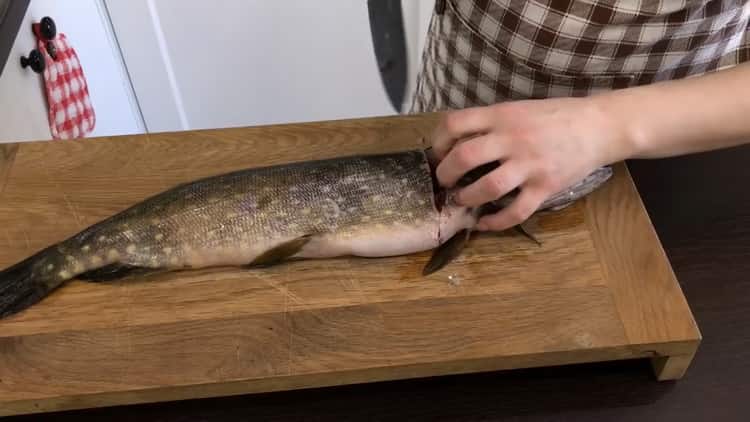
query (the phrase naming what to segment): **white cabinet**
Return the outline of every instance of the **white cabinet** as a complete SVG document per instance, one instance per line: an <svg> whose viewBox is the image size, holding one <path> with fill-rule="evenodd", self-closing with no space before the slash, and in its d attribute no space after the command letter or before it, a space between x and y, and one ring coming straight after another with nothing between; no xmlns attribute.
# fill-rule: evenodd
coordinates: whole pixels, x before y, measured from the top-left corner
<svg viewBox="0 0 750 422"><path fill-rule="evenodd" d="M94 136L311 121L395 114L381 80L375 58L366 1L336 0L317 1L223 0L212 1L182 0L33 0L0 81L0 141L50 139L44 93L40 75L18 65L19 58L35 47L30 25L44 16L51 16L76 50L86 75L97 120ZM404 0L402 7L406 29L410 82L414 81L424 35L434 0Z"/></svg>
<svg viewBox="0 0 750 422"><path fill-rule="evenodd" d="M92 104L96 113L96 127L90 136L103 136L136 133L142 133L143 129L135 98L132 93L102 2L97 0L31 0L27 12L4 69L0 77L0 142L43 140L51 139L45 93L42 76L33 72L30 68L22 69L20 65L20 56L27 56L36 45L31 28L32 22L39 22L43 16L51 16L55 21L58 32L64 33L77 53L87 80Z"/></svg>
<svg viewBox="0 0 750 422"><path fill-rule="evenodd" d="M149 131L165 131L319 120L395 114L381 81L374 53L366 1L338 0L314 1L223 0L215 1L183 0L105 0ZM432 2L406 0L403 7L409 46L410 70L414 73L419 55L419 37L431 10Z"/></svg>

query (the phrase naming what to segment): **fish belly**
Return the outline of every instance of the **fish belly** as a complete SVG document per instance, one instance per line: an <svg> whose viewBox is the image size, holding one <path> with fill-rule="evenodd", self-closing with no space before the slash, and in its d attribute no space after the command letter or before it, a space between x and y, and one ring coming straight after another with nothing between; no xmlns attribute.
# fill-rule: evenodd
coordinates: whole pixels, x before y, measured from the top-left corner
<svg viewBox="0 0 750 422"><path fill-rule="evenodd" d="M341 256L381 257L410 254L435 248L439 243L436 219L434 223L423 223L410 226L397 225L389 227L365 227L353 233L333 233L312 239L296 256L300 258L329 258Z"/></svg>

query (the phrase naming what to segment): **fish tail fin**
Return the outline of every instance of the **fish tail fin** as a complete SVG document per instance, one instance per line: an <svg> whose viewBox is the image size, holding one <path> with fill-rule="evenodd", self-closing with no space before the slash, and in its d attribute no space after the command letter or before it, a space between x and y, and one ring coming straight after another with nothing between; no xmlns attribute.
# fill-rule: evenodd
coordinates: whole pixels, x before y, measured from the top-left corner
<svg viewBox="0 0 750 422"><path fill-rule="evenodd" d="M60 268L60 264L64 262L63 256L51 249L46 249L0 272L0 319L17 313L40 301L61 284L69 279L65 270Z"/></svg>

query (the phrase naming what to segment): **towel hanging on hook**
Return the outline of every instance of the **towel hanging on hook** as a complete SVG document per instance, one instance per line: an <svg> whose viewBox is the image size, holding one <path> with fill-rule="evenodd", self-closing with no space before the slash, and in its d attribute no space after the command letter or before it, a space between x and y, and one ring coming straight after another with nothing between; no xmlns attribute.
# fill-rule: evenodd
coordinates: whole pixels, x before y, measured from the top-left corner
<svg viewBox="0 0 750 422"><path fill-rule="evenodd" d="M40 22L32 24L32 29L37 41L37 49L32 51L28 59L22 57L22 61L31 66L34 70L43 75L48 108L48 115L50 128L53 139L65 139L80 138L90 133L95 127L95 114L90 98L87 82L81 64L75 51L69 43L64 33L58 33L55 22L49 17L44 17ZM40 54L44 65L39 65L34 62Z"/></svg>

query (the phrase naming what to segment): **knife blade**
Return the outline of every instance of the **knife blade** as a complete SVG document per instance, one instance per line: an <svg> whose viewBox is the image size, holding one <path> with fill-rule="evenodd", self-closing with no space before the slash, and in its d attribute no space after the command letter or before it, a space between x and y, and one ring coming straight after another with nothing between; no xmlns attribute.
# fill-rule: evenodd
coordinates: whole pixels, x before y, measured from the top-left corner
<svg viewBox="0 0 750 422"><path fill-rule="evenodd" d="M401 0L368 0L368 9L371 33L373 41L374 51L381 79L391 104L397 112L401 112L402 107L406 93L407 79L407 59L405 33L401 4Z"/></svg>

